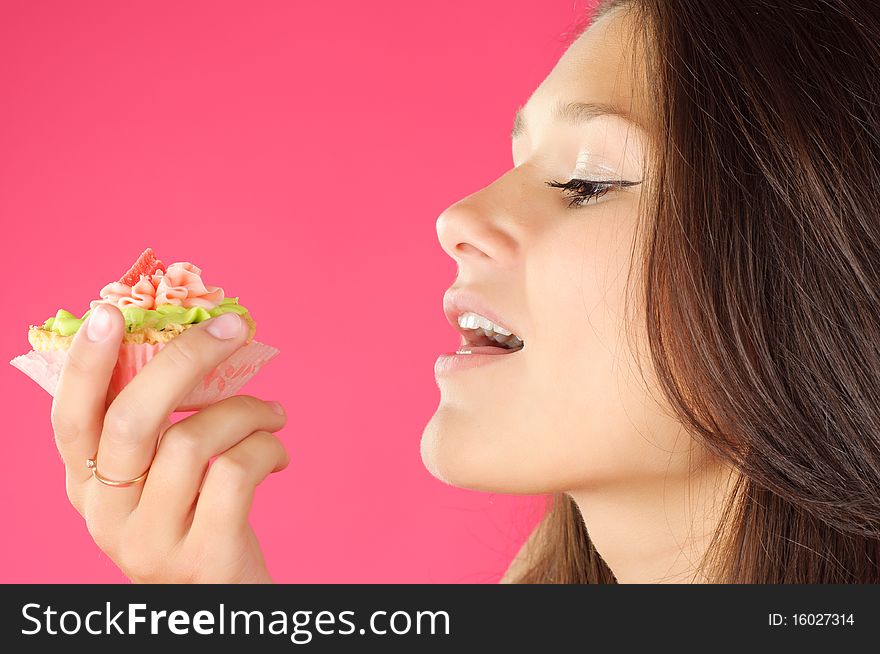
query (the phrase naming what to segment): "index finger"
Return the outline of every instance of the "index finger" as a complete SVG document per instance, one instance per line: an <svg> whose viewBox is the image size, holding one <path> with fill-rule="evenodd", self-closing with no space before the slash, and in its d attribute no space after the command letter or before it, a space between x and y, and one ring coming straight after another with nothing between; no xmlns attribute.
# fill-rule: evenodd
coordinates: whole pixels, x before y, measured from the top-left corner
<svg viewBox="0 0 880 654"><path fill-rule="evenodd" d="M203 377L245 343L248 331L245 321L238 315L230 312L193 326L167 343L122 390L107 410L100 439L97 458L102 475L119 481L137 477L149 467L155 454L160 428L166 419Z"/></svg>

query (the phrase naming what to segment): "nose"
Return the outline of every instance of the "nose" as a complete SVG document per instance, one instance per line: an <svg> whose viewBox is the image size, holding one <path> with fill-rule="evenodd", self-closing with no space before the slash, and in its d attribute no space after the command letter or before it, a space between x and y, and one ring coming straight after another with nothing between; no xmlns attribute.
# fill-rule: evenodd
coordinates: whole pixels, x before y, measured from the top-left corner
<svg viewBox="0 0 880 654"><path fill-rule="evenodd" d="M514 231L515 222L512 213L502 200L504 176L491 185L455 203L442 212L436 222L438 238L443 249L460 267L467 261L476 263L493 261L497 264L508 265L515 259L518 249L518 241Z"/></svg>

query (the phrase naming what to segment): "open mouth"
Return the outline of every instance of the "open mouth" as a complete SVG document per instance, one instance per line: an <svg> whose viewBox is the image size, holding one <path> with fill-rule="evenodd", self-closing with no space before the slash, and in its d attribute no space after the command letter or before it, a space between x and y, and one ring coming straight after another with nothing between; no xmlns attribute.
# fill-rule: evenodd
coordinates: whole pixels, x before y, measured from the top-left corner
<svg viewBox="0 0 880 654"><path fill-rule="evenodd" d="M457 351L458 354L507 354L519 351L524 348L524 342L515 334L480 315L472 312L465 312L458 316L458 323L463 336L461 345Z"/></svg>

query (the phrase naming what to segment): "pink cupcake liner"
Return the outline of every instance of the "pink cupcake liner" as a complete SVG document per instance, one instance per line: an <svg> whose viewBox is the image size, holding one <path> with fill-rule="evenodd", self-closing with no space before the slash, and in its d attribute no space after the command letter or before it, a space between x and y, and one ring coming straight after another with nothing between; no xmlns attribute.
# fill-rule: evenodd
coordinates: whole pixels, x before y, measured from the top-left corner
<svg viewBox="0 0 880 654"><path fill-rule="evenodd" d="M183 411L200 409L233 395L269 361L279 354L278 349L255 340L239 349L206 375L201 381L181 402L176 410ZM67 350L54 350L46 351L33 350L15 358L10 363L24 373L54 397L57 386L67 355ZM109 403L165 344L155 344L123 344L120 349L118 361L112 375L108 392Z"/></svg>

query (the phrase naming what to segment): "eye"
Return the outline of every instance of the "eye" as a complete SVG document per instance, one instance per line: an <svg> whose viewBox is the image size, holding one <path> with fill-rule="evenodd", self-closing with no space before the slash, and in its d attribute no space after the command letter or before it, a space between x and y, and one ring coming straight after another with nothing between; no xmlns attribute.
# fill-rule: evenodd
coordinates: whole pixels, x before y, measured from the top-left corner
<svg viewBox="0 0 880 654"><path fill-rule="evenodd" d="M547 181L546 186L562 189L565 197L569 198L569 207L583 207L592 199L597 199L613 189L632 186L642 183L638 181L597 181L574 178L567 182Z"/></svg>

